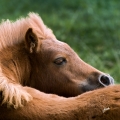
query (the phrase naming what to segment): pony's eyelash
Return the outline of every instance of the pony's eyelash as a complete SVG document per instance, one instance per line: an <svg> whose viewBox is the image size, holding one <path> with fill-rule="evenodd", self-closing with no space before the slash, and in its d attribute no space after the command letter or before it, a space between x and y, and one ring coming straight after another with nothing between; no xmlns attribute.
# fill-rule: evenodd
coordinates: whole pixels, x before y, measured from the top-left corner
<svg viewBox="0 0 120 120"><path fill-rule="evenodd" d="M56 58L54 61L55 64L58 65L62 65L67 62L66 58L62 57L58 57L60 58Z"/></svg>

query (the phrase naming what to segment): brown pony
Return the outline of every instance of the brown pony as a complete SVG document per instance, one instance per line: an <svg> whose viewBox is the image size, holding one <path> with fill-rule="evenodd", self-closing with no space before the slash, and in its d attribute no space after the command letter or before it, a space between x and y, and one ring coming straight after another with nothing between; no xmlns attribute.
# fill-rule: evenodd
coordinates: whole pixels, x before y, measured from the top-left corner
<svg viewBox="0 0 120 120"><path fill-rule="evenodd" d="M39 90L47 93L51 93L66 97L70 97L78 95L84 92L92 90L113 84L114 80L109 75L105 74L94 68L82 61L74 51L65 43L58 41L50 29L46 27L40 17L36 14L30 12L29 17L20 19L15 22L11 22L8 20L1 23L0 28L0 90L2 94L2 98L1 103L6 104L9 108L9 106L13 106L14 108L18 108L22 106L26 102L32 100L32 94L27 92L23 87L26 86L32 87Z"/></svg>

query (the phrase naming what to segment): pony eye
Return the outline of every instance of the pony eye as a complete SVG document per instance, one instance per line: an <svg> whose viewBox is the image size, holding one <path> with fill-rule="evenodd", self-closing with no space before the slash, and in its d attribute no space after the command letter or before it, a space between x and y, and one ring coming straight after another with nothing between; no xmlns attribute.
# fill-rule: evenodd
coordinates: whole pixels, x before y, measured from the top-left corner
<svg viewBox="0 0 120 120"><path fill-rule="evenodd" d="M57 65L62 65L67 62L65 58L61 57L60 57L56 59L55 58L54 63Z"/></svg>

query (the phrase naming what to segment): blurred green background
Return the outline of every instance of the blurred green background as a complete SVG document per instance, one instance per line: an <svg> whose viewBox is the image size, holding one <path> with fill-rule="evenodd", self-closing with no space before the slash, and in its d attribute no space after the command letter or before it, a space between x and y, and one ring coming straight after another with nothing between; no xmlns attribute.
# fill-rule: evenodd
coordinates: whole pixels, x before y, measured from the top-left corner
<svg viewBox="0 0 120 120"><path fill-rule="evenodd" d="M84 61L88 63L102 71L108 73L112 75L116 81L116 83L120 83L120 28L120 0L71 0L73 1L67 0L13 0L0 0L0 20L4 19L8 19L13 20L20 18L21 16L24 17L31 11L39 13L46 25L50 27L59 40L63 41L69 44L79 55Z"/></svg>

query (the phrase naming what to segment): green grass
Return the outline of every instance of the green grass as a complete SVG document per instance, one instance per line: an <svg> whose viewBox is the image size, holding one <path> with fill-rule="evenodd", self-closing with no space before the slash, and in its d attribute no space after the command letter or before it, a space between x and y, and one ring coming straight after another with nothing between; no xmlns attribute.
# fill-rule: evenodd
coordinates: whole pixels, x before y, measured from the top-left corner
<svg viewBox="0 0 120 120"><path fill-rule="evenodd" d="M69 44L79 55L83 60L100 70L107 73L111 74L115 79L117 83L120 83L120 73L119 75L120 67L120 5L120 1L118 0L75 0L73 1L67 0L23 0L19 1L15 0L1 0L0 3L0 19L9 19L14 20L20 17L21 16L26 16L28 12L32 11L35 12L39 13L39 14L42 18L47 26L49 26L53 31L59 40L63 41Z"/></svg>

